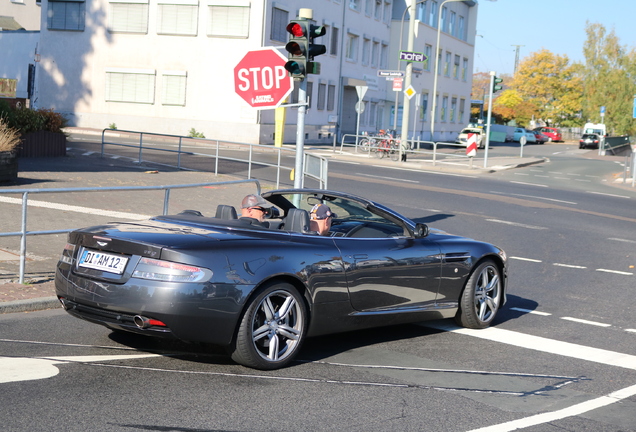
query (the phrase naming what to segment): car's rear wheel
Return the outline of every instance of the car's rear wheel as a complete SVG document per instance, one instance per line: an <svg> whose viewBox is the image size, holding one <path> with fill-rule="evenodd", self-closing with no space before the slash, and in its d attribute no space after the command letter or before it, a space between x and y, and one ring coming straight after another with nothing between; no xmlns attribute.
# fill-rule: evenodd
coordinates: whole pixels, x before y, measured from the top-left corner
<svg viewBox="0 0 636 432"><path fill-rule="evenodd" d="M307 318L307 309L303 299L296 289L289 283L277 283L263 288L253 299L248 306L239 326L233 352L231 354L232 359L238 363L248 367L264 370L270 370L283 367L290 363L299 350L305 337Z"/></svg>
<svg viewBox="0 0 636 432"><path fill-rule="evenodd" d="M463 327L472 328L484 328L488 327L495 317L499 309L502 298L502 288L500 271L497 265L491 260L485 260L475 268L468 280L460 299L460 307L455 318L456 322Z"/></svg>

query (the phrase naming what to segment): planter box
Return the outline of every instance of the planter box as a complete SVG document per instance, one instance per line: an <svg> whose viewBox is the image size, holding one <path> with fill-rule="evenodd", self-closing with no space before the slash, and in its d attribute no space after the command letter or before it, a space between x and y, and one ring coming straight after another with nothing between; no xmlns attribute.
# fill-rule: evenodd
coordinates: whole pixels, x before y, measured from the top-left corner
<svg viewBox="0 0 636 432"><path fill-rule="evenodd" d="M64 134L45 131L39 131L26 134L22 138L22 144L17 155L20 157L57 157L66 155L66 137Z"/></svg>
<svg viewBox="0 0 636 432"><path fill-rule="evenodd" d="M17 181L18 171L18 156L16 152L3 151L5 152L0 152L0 183L13 182Z"/></svg>

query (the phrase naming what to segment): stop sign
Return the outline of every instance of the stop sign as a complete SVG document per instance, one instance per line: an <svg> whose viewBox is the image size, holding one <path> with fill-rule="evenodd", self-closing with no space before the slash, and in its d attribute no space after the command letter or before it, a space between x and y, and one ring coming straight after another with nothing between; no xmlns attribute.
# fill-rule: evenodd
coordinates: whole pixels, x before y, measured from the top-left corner
<svg viewBox="0 0 636 432"><path fill-rule="evenodd" d="M259 50L250 51L244 56L234 69L235 92L253 107L260 109L277 107L291 92L293 88L293 81L284 67L287 59L274 48L267 48Z"/></svg>

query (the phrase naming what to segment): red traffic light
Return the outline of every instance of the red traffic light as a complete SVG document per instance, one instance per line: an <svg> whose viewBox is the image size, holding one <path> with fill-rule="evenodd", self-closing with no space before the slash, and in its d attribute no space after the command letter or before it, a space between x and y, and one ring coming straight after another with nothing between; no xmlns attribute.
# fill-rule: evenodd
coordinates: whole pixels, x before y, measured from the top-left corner
<svg viewBox="0 0 636 432"><path fill-rule="evenodd" d="M305 29L300 23L296 22L292 22L288 24L286 28L287 32L298 38L305 36Z"/></svg>

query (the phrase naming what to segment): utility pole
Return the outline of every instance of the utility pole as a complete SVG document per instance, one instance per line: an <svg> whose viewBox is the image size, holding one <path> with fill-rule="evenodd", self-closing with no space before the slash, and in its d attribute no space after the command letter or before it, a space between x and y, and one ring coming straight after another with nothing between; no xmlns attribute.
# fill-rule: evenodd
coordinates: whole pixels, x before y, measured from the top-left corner
<svg viewBox="0 0 636 432"><path fill-rule="evenodd" d="M510 45L517 48L516 49L515 51L516 51L514 67L514 73L516 74L517 69L519 61L519 57L520 47L524 47L526 45Z"/></svg>

